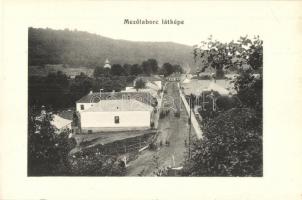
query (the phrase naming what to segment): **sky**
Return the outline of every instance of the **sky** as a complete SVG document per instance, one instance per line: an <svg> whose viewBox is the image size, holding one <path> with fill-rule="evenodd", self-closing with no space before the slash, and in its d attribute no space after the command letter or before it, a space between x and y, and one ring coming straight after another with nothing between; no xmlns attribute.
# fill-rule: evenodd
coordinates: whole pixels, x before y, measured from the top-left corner
<svg viewBox="0 0 302 200"><path fill-rule="evenodd" d="M234 5L227 2L215 3L190 1L190 3L165 1L163 2L140 2L136 1L120 2L99 2L89 1L84 4L79 2L71 4L65 3L55 3L49 4L28 4L29 10L35 10L37 13L26 13L28 25L37 28L44 28L63 29L67 28L73 30L85 31L116 39L121 39L135 41L168 41L190 45L194 45L207 38L211 35L216 39L223 41L237 40L241 36L247 35L252 36L257 35L261 35L265 25L265 21L270 13L268 8L263 5L266 3L251 4L247 3ZM134 20L139 19L157 20L161 21L161 19L184 20L184 25L124 25L124 19Z"/></svg>

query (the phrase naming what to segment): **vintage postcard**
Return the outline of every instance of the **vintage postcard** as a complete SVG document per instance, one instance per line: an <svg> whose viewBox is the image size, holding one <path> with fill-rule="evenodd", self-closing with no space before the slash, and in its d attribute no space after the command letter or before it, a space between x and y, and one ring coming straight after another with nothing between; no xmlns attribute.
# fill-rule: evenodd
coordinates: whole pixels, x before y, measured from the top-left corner
<svg viewBox="0 0 302 200"><path fill-rule="evenodd" d="M125 1L121 2L107 1L49 1L43 2L31 1L27 3L3 1L2 47L1 87L4 95L1 114L1 169L0 199L222 199L302 199L301 124L301 103L302 73L298 66L301 62L302 4L298 2L285 2L269 1L265 2L197 1Z"/></svg>

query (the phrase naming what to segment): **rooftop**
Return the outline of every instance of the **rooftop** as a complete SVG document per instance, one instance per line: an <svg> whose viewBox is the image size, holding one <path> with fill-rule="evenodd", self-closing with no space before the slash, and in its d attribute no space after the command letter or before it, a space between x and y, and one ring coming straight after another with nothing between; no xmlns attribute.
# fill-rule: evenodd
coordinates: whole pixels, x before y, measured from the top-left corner
<svg viewBox="0 0 302 200"><path fill-rule="evenodd" d="M139 79L143 79L145 81L151 81L149 82L158 81L162 81L162 78L158 76L154 75L155 76L138 76L135 80Z"/></svg>
<svg viewBox="0 0 302 200"><path fill-rule="evenodd" d="M205 80L191 79L190 82L184 82L183 81L182 86L184 89L184 93L187 95L193 94L195 95L199 95L203 92L201 91L208 91L213 90L218 92L222 95L226 95L230 92L228 91L232 91L233 86L229 81L225 80L216 80L216 82L215 82L211 80Z"/></svg>
<svg viewBox="0 0 302 200"><path fill-rule="evenodd" d="M53 117L52 121L50 123L58 129L64 128L65 127L72 123L72 120L65 119L61 117L58 115L54 114Z"/></svg>
<svg viewBox="0 0 302 200"><path fill-rule="evenodd" d="M132 99L128 100L124 99L126 100L103 100L97 104L90 108L82 112L100 112L119 111L151 111L153 110L152 106L146 104L139 101Z"/></svg>
<svg viewBox="0 0 302 200"><path fill-rule="evenodd" d="M77 101L75 102L78 103L97 103L101 100L113 100L130 99L134 99L141 102L146 104L150 104L152 98L150 93L146 92L102 92L101 94L98 92L93 92L95 93L90 93L86 95Z"/></svg>

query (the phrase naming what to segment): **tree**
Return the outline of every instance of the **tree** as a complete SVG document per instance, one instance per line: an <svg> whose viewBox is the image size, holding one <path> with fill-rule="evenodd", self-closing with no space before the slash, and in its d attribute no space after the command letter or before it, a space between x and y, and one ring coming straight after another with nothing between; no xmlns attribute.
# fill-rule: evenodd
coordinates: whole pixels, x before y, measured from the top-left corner
<svg viewBox="0 0 302 200"><path fill-rule="evenodd" d="M143 79L140 79L136 80L134 88L137 90L144 88L145 88L145 81Z"/></svg>
<svg viewBox="0 0 302 200"><path fill-rule="evenodd" d="M121 76L125 75L125 71L123 67L119 64L113 64L111 67L111 75L116 76Z"/></svg>
<svg viewBox="0 0 302 200"><path fill-rule="evenodd" d="M162 67L161 73L162 71L162 73L165 77L171 75L174 71L174 67L169 63L164 63Z"/></svg>
<svg viewBox="0 0 302 200"><path fill-rule="evenodd" d="M164 75L165 77L170 75L174 73L175 72L183 73L183 70L181 66L176 64L174 65L173 65L169 63L164 63L159 72L159 73Z"/></svg>
<svg viewBox="0 0 302 200"><path fill-rule="evenodd" d="M142 74L142 72L143 72L141 67L137 64L133 64L135 65L132 65L130 70L131 74L131 75L135 75L136 76L140 74Z"/></svg>
<svg viewBox="0 0 302 200"><path fill-rule="evenodd" d="M108 75L107 72L104 67L99 66L95 68L93 74L94 77L99 77Z"/></svg>
<svg viewBox="0 0 302 200"><path fill-rule="evenodd" d="M219 41L215 40L210 36L207 41L202 41L200 45L196 45L193 52L195 61L200 60L201 62L201 71L203 71L209 67L216 69L216 78L223 78L225 70L231 68L238 70L241 69L245 65L250 65L254 70L262 68L262 52L263 50L262 45L263 43L258 36L251 40L246 36L241 38L236 42L232 41L227 43L223 43Z"/></svg>
<svg viewBox="0 0 302 200"><path fill-rule="evenodd" d="M157 73L158 68L158 64L156 59L148 59L147 61L143 61L142 64L142 68L144 73L149 76L149 75Z"/></svg>
<svg viewBox="0 0 302 200"><path fill-rule="evenodd" d="M28 175L31 176L59 175L69 173L66 165L67 154L73 146L68 141L68 136L69 132L64 132L58 136L54 131L54 127L49 123L52 119L51 115L47 114L43 117L41 121L36 120L37 114L30 109L28 119Z"/></svg>
<svg viewBox="0 0 302 200"><path fill-rule="evenodd" d="M177 65L173 65L173 71L176 72L183 73L183 70L181 66L176 64Z"/></svg>
<svg viewBox="0 0 302 200"><path fill-rule="evenodd" d="M244 71L246 72L241 72L241 74L236 80L234 84L234 86L237 92L237 95L243 104L247 107L252 108L259 112L260 114L262 113L263 95L263 81L262 76L258 77L253 76L253 74L248 71Z"/></svg>
<svg viewBox="0 0 302 200"><path fill-rule="evenodd" d="M187 158L184 166L183 175L190 176L262 176L262 119L257 117L255 111L248 109L240 109L236 108L227 111L204 125L204 139L194 142L191 152L191 158Z"/></svg>
<svg viewBox="0 0 302 200"><path fill-rule="evenodd" d="M129 64L124 64L123 67L125 74L126 75L128 76L131 75L131 65Z"/></svg>

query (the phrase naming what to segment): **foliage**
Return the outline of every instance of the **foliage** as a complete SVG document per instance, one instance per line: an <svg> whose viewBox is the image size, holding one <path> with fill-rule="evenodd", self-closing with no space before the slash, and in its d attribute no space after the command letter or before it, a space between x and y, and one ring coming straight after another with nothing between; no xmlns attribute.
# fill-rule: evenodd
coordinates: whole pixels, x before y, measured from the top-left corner
<svg viewBox="0 0 302 200"><path fill-rule="evenodd" d="M201 107L198 111L202 118L202 122L205 122L218 116L219 114L224 112L232 108L240 108L242 107L241 102L237 96L236 95L230 96L221 96L218 92L214 91L213 92L213 97L211 96L211 92L209 91L204 91L202 95L203 95L202 99L199 103ZM215 105L214 104L215 110L213 110L213 102ZM205 102L204 104L201 102L203 101ZM214 97L214 102L213 100Z"/></svg>
<svg viewBox="0 0 302 200"><path fill-rule="evenodd" d="M110 69L106 68L105 68L102 66L97 66L94 70L93 75L94 77L98 77L107 76L110 74Z"/></svg>
<svg viewBox="0 0 302 200"><path fill-rule="evenodd" d="M45 116L41 121L36 120L37 114L30 109L28 119L28 176L39 176L68 174L68 166L66 160L68 152L74 147L75 141L68 139L69 132L67 131L63 132L59 135L56 134L54 128L50 123L51 119L51 115L47 114Z"/></svg>
<svg viewBox="0 0 302 200"><path fill-rule="evenodd" d="M164 63L161 68L159 72L161 74L165 76L165 77L170 75L174 73L174 72L178 72L183 73L183 70L181 66L179 65L173 65L169 63Z"/></svg>
<svg viewBox="0 0 302 200"><path fill-rule="evenodd" d="M227 111L214 119L207 122L204 127L204 139L194 142L192 149L191 159L187 158L184 166L183 175L190 176L262 176L262 119L258 118L255 112L250 109L236 108Z"/></svg>
<svg viewBox="0 0 302 200"><path fill-rule="evenodd" d="M145 88L146 83L145 82L144 80L140 78L141 79L139 79L135 81L135 86L133 87L137 90L144 88Z"/></svg>
<svg viewBox="0 0 302 200"><path fill-rule="evenodd" d="M143 73L143 71L141 67L139 66L141 65L135 64L133 65L131 65L130 70L130 74L133 75L137 76L138 75Z"/></svg>
<svg viewBox="0 0 302 200"><path fill-rule="evenodd" d="M126 75L125 70L120 64L114 64L111 66L111 70L110 71L111 75L116 76L122 76Z"/></svg>
<svg viewBox="0 0 302 200"><path fill-rule="evenodd" d="M262 75L259 76L261 77L255 77L248 69L247 71L243 71L240 76L236 78L234 85L236 90L238 94L237 95L243 104L247 107L253 108L257 110L261 114L263 109L262 106L263 102L263 82Z"/></svg>
<svg viewBox="0 0 302 200"><path fill-rule="evenodd" d="M207 41L202 41L200 46L196 45L193 52L195 60L201 60L201 72L205 71L206 68L210 67L216 69L216 78L223 78L225 69L235 69L236 71L240 69L245 65L249 65L253 70L257 70L262 68L263 62L263 48L262 46L263 42L258 36L253 39L254 40L250 39L246 36L241 38L236 42L232 41L227 43L225 43L215 40L210 36Z"/></svg>
<svg viewBox="0 0 302 200"><path fill-rule="evenodd" d="M50 73L47 77L35 76L30 76L28 88L29 88L29 105L41 107L43 105L50 107L55 110L72 106L74 106L74 102L76 101L91 91L98 92L102 89L106 92L114 91L120 91L124 89L128 83L132 83L135 77L133 76L102 76L95 78L91 78L82 73L73 79L69 79L66 75L60 72L55 73Z"/></svg>
<svg viewBox="0 0 302 200"><path fill-rule="evenodd" d="M89 154L91 155L76 155L78 156L73 155L69 157L69 159L71 170L73 175L90 176L121 176L125 175L126 171L125 165L123 161L119 160L117 156L100 156L93 154Z"/></svg>
<svg viewBox="0 0 302 200"><path fill-rule="evenodd" d="M145 74L145 75L156 74L158 69L158 65L157 60L153 59L148 59L147 61L143 61L142 65L142 69Z"/></svg>

